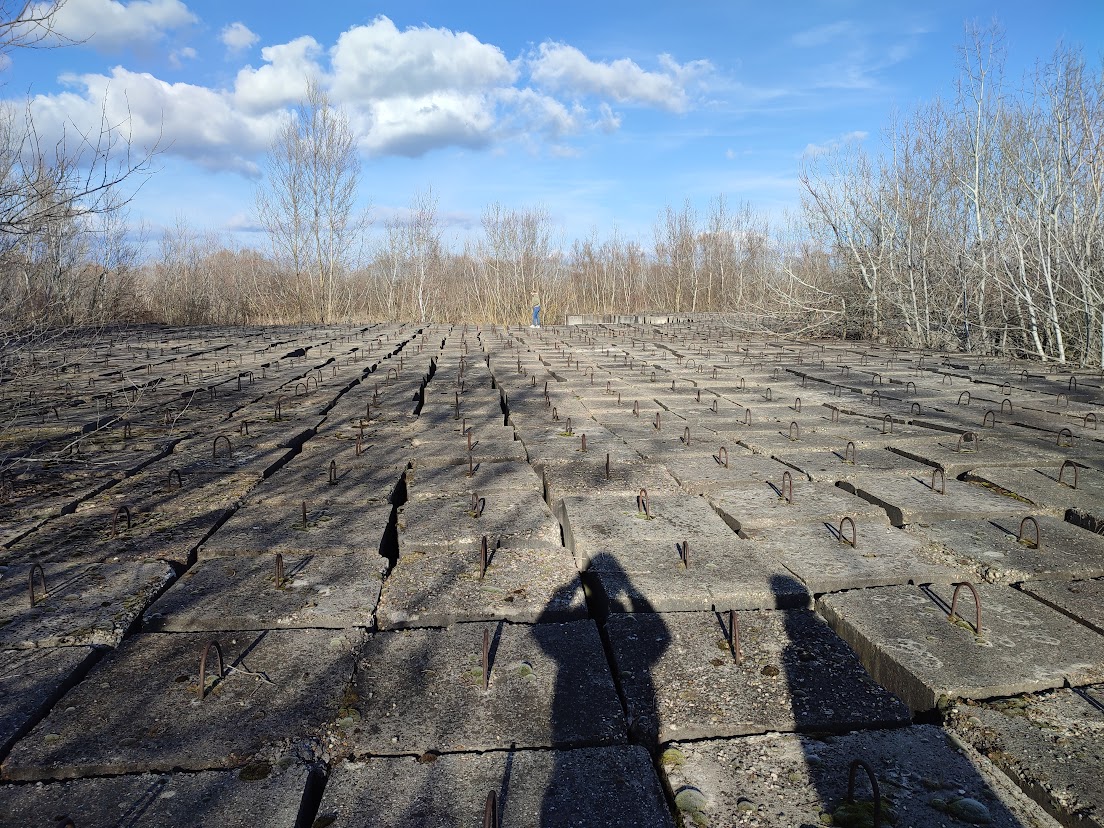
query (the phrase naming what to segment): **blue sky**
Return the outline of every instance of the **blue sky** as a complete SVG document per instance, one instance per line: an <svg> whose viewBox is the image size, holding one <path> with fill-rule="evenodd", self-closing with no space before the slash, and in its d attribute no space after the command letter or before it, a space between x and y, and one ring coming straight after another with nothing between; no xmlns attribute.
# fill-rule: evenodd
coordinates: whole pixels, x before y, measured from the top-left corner
<svg viewBox="0 0 1104 828"><path fill-rule="evenodd" d="M764 2L561 2L543 5L514 2L303 3L280 0L221 2L170 0L67 0L57 24L77 45L8 52L0 96L18 100L31 95L37 124L48 138L98 122L103 112L128 125L139 146L162 137L157 169L132 202L132 219L148 221L154 235L181 216L199 229L233 233L242 244L264 245L251 213L262 151L311 72L351 115L361 151L364 196L377 218L400 217L416 192L432 187L452 238L478 233L480 212L493 201L514 209L543 204L570 239L613 230L648 243L659 211L688 199L704 213L714 195L751 203L776 217L800 204L797 176L803 156L844 140L859 140L873 149L890 116L936 96L951 97L965 21L999 22L1004 31L1008 80L1015 83L1036 60L1047 60L1058 43L1079 44L1096 66L1104 52L1104 0L1004 0Z"/></svg>

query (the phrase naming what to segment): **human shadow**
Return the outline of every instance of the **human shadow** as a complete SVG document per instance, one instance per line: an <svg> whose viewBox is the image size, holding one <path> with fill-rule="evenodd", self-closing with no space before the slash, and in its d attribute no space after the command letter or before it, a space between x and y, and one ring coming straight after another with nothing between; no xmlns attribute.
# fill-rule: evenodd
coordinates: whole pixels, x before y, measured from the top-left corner
<svg viewBox="0 0 1104 828"><path fill-rule="evenodd" d="M561 748L617 744L621 738L601 721L611 712L602 699L587 696L595 688L610 680L617 691L617 700L626 719L630 744L643 744L654 749L654 736L658 728L652 667L670 644L670 633L662 618L639 592L615 557L602 552L592 559L588 570L580 574L588 594L588 605L601 637L604 657L599 665L581 662L573 651L540 643L547 654L556 660L557 668L551 712L551 742ZM597 813L610 812L614 797L605 798L584 779L579 778L580 763L567 750L557 750L542 803L540 824L548 826L574 824L573 819L579 812L579 798L588 793L592 818L597 818ZM611 605L634 606L633 615L616 614L621 621L639 619L638 640L631 665L616 665L610 655L612 645L605 629ZM572 581L558 588L546 605L546 613L551 614L567 603L578 586ZM633 824L631 815L609 813L609 821L600 824ZM593 737L580 739L579 720L581 715L591 719L589 730ZM629 691L621 684L627 681L633 685Z"/></svg>

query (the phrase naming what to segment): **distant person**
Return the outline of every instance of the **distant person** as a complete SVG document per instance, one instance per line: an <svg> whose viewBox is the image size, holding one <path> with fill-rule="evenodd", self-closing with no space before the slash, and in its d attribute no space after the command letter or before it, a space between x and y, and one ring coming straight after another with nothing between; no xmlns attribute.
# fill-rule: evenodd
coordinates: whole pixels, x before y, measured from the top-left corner
<svg viewBox="0 0 1104 828"><path fill-rule="evenodd" d="M538 328L540 327L540 312L541 308L539 295L537 291L533 290L531 294L532 316L532 322L531 327Z"/></svg>

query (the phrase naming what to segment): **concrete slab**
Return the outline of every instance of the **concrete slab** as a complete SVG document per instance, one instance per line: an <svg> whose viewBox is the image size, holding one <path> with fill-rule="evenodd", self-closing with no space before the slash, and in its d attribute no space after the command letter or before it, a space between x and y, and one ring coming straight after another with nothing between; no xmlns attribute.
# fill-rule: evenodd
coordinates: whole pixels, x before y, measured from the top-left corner
<svg viewBox="0 0 1104 828"><path fill-rule="evenodd" d="M12 744L27 732L85 672L98 657L97 651L88 647L60 647L28 650L0 650L0 755L5 754Z"/></svg>
<svg viewBox="0 0 1104 828"><path fill-rule="evenodd" d="M1104 764L1102 741L1104 734L1104 686L1097 685L1076 691L1066 689L996 701L958 704L950 712L948 724L962 738L987 757L1036 801L1065 825L1104 826L1104 793L1100 785L1100 774Z"/></svg>
<svg viewBox="0 0 1104 828"><path fill-rule="evenodd" d="M262 554L267 559L276 552L285 555L343 555L347 554L382 555L377 563L380 573L386 570L386 561L381 552L393 509L389 503L370 503L357 507L308 505L306 525L303 521L301 505L287 504L283 509L256 505L244 507L234 514L199 550L200 559Z"/></svg>
<svg viewBox="0 0 1104 828"><path fill-rule="evenodd" d="M1022 586L1023 591L1099 633L1104 634L1104 580L1037 580L1026 583Z"/></svg>
<svg viewBox="0 0 1104 828"><path fill-rule="evenodd" d="M349 826L363 824L367 815L373 825L406 825L435 828L480 824L488 792L495 791L498 810L497 828L527 828L538 825L600 825L606 828L673 828L673 821L648 753L639 745L558 751L512 750L475 755L428 755L421 761L411 758L378 758L338 765L331 774L319 811L318 825Z"/></svg>
<svg viewBox="0 0 1104 828"><path fill-rule="evenodd" d="M76 513L95 513L111 515L120 505L127 505L137 513L166 512L175 514L194 515L209 512L224 514L238 505L243 497L258 483L255 476L247 474L193 474L185 478L167 457L164 462L160 462L125 480L77 506Z"/></svg>
<svg viewBox="0 0 1104 828"><path fill-rule="evenodd" d="M1074 481L1074 469L1068 466L1063 473L1060 465L1029 468L1012 468L1000 466L989 466L978 468L969 473L967 480L975 480L1001 493L1006 493L1029 502L1037 508L1062 516L1070 509L1080 511L1098 520L1104 519L1104 478L1094 469L1082 467L1077 468L1076 489L1072 488Z"/></svg>
<svg viewBox="0 0 1104 828"><path fill-rule="evenodd" d="M376 633L369 638L361 653L354 682L356 721L344 729L349 752L355 757L390 755L420 755L428 751L449 752L534 747L575 747L620 744L626 740L625 723L594 621L579 621L561 624L517 625L502 622L458 625L444 629L426 629ZM489 690L483 691L482 645L484 630L489 634L491 657Z"/></svg>
<svg viewBox="0 0 1104 828"><path fill-rule="evenodd" d="M744 446L730 445L722 452L719 445L712 456L682 457L663 457L664 466L685 492L695 495L708 495L746 486L750 482L780 479L787 468L779 462L759 454L754 454ZM726 451L728 455L728 465L724 466Z"/></svg>
<svg viewBox="0 0 1104 828"><path fill-rule="evenodd" d="M543 497L543 486L540 478L528 463L513 461L490 463L475 460L470 469L468 465L430 466L419 465L405 473L407 499L417 500L440 497L444 495L469 495L474 492L499 492L503 491L524 492L531 491Z"/></svg>
<svg viewBox="0 0 1104 828"><path fill-rule="evenodd" d="M227 635L193 634L145 634L132 637L107 657L14 747L0 767L0 777L7 780L31 781L154 771L227 769L246 766L252 761L276 762L286 751L318 738L324 726L338 718L347 706L346 691L361 633L300 630ZM226 669L221 678L214 653L209 657L205 680L206 698L198 700L199 658L210 640L220 641Z"/></svg>
<svg viewBox="0 0 1104 828"><path fill-rule="evenodd" d="M973 579L991 582L1013 583L1043 578L1091 578L1104 576L1104 538L1057 518L1036 513L1030 517L1035 521L1035 526L1021 514L998 516L990 518L969 518L925 524L919 534L932 543L940 546L955 565L969 568ZM1041 546L1036 547L1036 524L1039 531ZM1021 525L1025 539L1019 540Z"/></svg>
<svg viewBox="0 0 1104 828"><path fill-rule="evenodd" d="M530 544L560 545L560 526L539 493L535 491L508 492L499 490L478 493L479 507L473 512L471 496L459 495L410 501L398 511L397 525L400 556L411 551L444 550L476 546L484 535L492 547L504 545L523 546Z"/></svg>
<svg viewBox="0 0 1104 828"><path fill-rule="evenodd" d="M488 568L481 579L481 554L478 548L455 548L445 551L412 551L401 556L387 578L378 610L378 622L381 629L448 626L455 623L497 620L526 623L567 621L586 617L587 610L582 587L571 554L561 546L490 548Z"/></svg>
<svg viewBox="0 0 1104 828"><path fill-rule="evenodd" d="M840 515L851 515L856 521L885 523L885 513L883 509L837 487L798 479L790 486L783 486L780 476L773 481L756 483L711 494L706 499L733 531L748 533L771 527L832 520Z"/></svg>
<svg viewBox="0 0 1104 828"><path fill-rule="evenodd" d="M664 469L636 458L631 462L620 462L611 457L608 475L606 469L604 454L590 456L588 451L588 456L572 460L552 460L536 461L533 466L537 473L543 477L547 501L562 520L560 501L565 498L616 493L631 499L643 488L650 492L673 491L677 489L677 483Z"/></svg>
<svg viewBox="0 0 1104 828"><path fill-rule="evenodd" d="M626 699L631 732L646 744L655 745L673 740L727 737L775 731L842 732L858 728L908 725L911 714L901 701L874 683L849 647L810 610L737 612L741 661L737 664L729 640L729 614L708 612L614 615L605 623L618 683Z"/></svg>
<svg viewBox="0 0 1104 828"><path fill-rule="evenodd" d="M567 497L563 499L565 545L572 551L580 570L586 569L599 554L616 560L625 571L633 571L640 564L682 567L680 554L674 546L688 540L692 550L691 567L713 561L722 564L726 556L741 542L703 498L677 493L648 491L648 513L643 512L638 505L638 494Z"/></svg>
<svg viewBox="0 0 1104 828"><path fill-rule="evenodd" d="M768 527L744 533L752 542L751 550L783 565L815 594L851 589L909 583L951 583L963 579L965 571L944 564L935 556L928 553L926 541L874 519L856 520L857 546L840 540L838 521ZM851 540L851 526L845 528L846 536Z"/></svg>
<svg viewBox="0 0 1104 828"><path fill-rule="evenodd" d="M871 785L860 769L856 781L854 806L847 803L848 769L854 759L866 760L880 783L882 823L915 828L942 828L966 824L982 824L999 828L1057 828L1054 822L975 751L952 741L942 730L929 724L900 729L856 733L824 739L790 734L775 734L736 739L671 744L659 759L666 786L673 794L682 824L705 828L742 825L772 828L829 825L860 826L873 824Z"/></svg>
<svg viewBox="0 0 1104 828"><path fill-rule="evenodd" d="M864 475L842 483L843 488L884 509L891 523L896 526L911 524L927 525L936 522L961 519L970 517L1007 515L1022 506L1026 515L1026 503L999 494L983 486L939 477L938 470L934 476L900 476Z"/></svg>
<svg viewBox="0 0 1104 828"><path fill-rule="evenodd" d="M0 824L48 828L66 817L82 828L160 828L172 825L200 825L212 828L252 828L263 814L264 825L276 828L309 828L309 811L302 808L305 790L321 786L305 765L257 764L242 772L212 771L190 774L146 774L98 779L85 779L41 785L0 785Z"/></svg>
<svg viewBox="0 0 1104 828"><path fill-rule="evenodd" d="M797 471L803 473L814 482L833 483L865 475L888 476L931 475L930 467L902 456L874 443L863 444L860 440L853 455L846 443L831 449L788 448L774 455L774 459Z"/></svg>
<svg viewBox="0 0 1104 828"><path fill-rule="evenodd" d="M915 461L943 469L948 477L957 477L980 466L1002 465L1029 468L1042 464L1060 465L1065 458L1076 460L1076 451L1072 449L1062 449L1047 442L1010 439L988 433L992 430L979 427L968 429L978 435L978 440L959 442L959 435L948 435L933 439L902 441L892 446L891 450Z"/></svg>
<svg viewBox="0 0 1104 828"><path fill-rule="evenodd" d="M855 649L874 678L901 697L915 711L927 711L956 698L989 698L1050 689L1067 683L1077 686L1104 679L1104 638L1028 596L1004 585L981 584L976 587L982 601L982 635L974 634L974 609L968 593L962 589L956 623L947 618L953 589L946 586L888 588L824 596L817 600L817 610L827 619L837 633Z"/></svg>
<svg viewBox="0 0 1104 828"><path fill-rule="evenodd" d="M359 627L372 628L381 587L379 564L374 555L345 555L289 556L283 558L283 578L277 587L275 556L216 558L197 562L143 616L143 630L147 632L164 631L180 632L315 628L335 629Z"/></svg>
<svg viewBox="0 0 1104 828"><path fill-rule="evenodd" d="M175 578L174 569L162 562L118 563L64 566L47 564L32 574L31 567L0 567L0 647L15 649L72 646L93 646L116 647L148 606ZM28 582L33 583L35 603L31 606ZM44 577L47 589L43 591L40 575Z"/></svg>
<svg viewBox="0 0 1104 828"><path fill-rule="evenodd" d="M690 569L667 562L634 561L630 570L625 570L617 557L601 554L593 558L583 576L591 593L591 606L602 614L700 611L715 609L748 609L805 608L812 605L812 595L781 565L748 551L748 544L740 544L722 557L698 561L696 551Z"/></svg>

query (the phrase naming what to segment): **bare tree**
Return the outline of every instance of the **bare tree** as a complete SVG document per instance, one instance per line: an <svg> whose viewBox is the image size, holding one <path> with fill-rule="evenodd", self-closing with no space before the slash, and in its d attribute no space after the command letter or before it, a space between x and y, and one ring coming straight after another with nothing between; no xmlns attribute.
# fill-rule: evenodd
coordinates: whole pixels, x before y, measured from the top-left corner
<svg viewBox="0 0 1104 828"><path fill-rule="evenodd" d="M333 105L317 80L310 79L305 97L287 117L267 153L264 180L256 195L257 215L268 233L274 255L291 269L299 290L301 318L325 322L333 319L342 302L337 294L339 278L350 269L350 251L355 249L364 222L355 212L360 174L360 165L353 133L346 113Z"/></svg>

